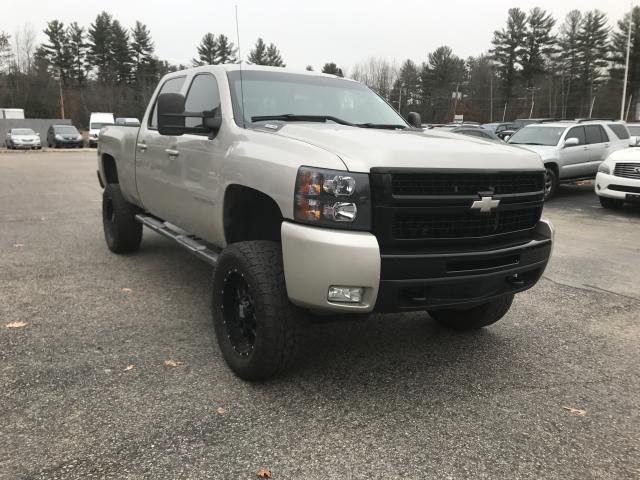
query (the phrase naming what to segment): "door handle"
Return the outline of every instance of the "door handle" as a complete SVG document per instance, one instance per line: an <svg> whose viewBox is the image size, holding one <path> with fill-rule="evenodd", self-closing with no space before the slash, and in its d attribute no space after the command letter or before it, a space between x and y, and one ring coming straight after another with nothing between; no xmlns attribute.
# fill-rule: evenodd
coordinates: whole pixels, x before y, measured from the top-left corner
<svg viewBox="0 0 640 480"><path fill-rule="evenodd" d="M147 150L147 145L145 143L141 142L142 143L137 143L137 146L138 150L143 151L143 152Z"/></svg>
<svg viewBox="0 0 640 480"><path fill-rule="evenodd" d="M179 155L179 151L175 149L166 148L165 151L168 155L170 158L174 158L178 156Z"/></svg>

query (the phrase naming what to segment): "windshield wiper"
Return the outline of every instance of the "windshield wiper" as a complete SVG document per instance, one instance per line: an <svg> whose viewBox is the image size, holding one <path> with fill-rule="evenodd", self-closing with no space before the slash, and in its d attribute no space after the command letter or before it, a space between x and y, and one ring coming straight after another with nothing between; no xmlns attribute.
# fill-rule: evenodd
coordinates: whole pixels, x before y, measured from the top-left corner
<svg viewBox="0 0 640 480"><path fill-rule="evenodd" d="M545 144L540 143L530 142L519 143L514 142L510 142L510 143L517 144L525 145L542 146L550 146Z"/></svg>
<svg viewBox="0 0 640 480"><path fill-rule="evenodd" d="M255 116L251 117L252 122L266 121L271 120L291 121L314 122L321 122L332 121L341 125L354 126L356 125L352 123L334 116L324 115L309 115L287 114L281 114L279 115L273 115Z"/></svg>
<svg viewBox="0 0 640 480"><path fill-rule="evenodd" d="M408 128L404 125L398 124L387 124L365 123L359 123L361 124L356 124L354 125L361 128L384 129L403 129Z"/></svg>

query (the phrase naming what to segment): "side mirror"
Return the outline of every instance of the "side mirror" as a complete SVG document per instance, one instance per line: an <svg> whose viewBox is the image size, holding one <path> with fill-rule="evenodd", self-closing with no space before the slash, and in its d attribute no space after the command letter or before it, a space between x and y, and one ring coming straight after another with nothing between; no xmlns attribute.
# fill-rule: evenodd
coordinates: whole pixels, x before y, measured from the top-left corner
<svg viewBox="0 0 640 480"><path fill-rule="evenodd" d="M222 119L219 108L201 112L185 112L185 98L181 94L171 93L159 95L157 104L158 114L158 130L161 135L170 135L179 136L186 133L201 134L209 134L209 138L213 138L220 128L222 124ZM197 126L187 126L185 122L186 118L195 118L200 119Z"/></svg>
<svg viewBox="0 0 640 480"><path fill-rule="evenodd" d="M564 147L576 146L580 144L580 143L579 139L575 137L572 137L565 140L563 146Z"/></svg>
<svg viewBox="0 0 640 480"><path fill-rule="evenodd" d="M185 97L177 93L165 93L159 95L157 103L158 130L161 135L172 135L179 136L185 133L185 118L184 114L185 104Z"/></svg>
<svg viewBox="0 0 640 480"><path fill-rule="evenodd" d="M416 112L409 112L407 116L407 120L410 125L416 128L422 128L421 115Z"/></svg>
<svg viewBox="0 0 640 480"><path fill-rule="evenodd" d="M640 145L640 136L630 136L629 141L629 146L632 147L636 147Z"/></svg>

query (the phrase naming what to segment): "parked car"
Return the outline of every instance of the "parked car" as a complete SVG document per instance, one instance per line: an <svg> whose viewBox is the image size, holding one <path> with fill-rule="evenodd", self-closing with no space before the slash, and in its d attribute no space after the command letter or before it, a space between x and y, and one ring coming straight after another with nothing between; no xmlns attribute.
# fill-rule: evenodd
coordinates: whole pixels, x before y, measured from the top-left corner
<svg viewBox="0 0 640 480"><path fill-rule="evenodd" d="M512 145L519 145L540 155L545 165L546 171L545 199L550 199L555 193L560 183L570 183L578 180L595 178L599 164L612 152L629 146L629 134L623 122L584 119L575 121L547 122L529 125L517 131L509 138L508 143Z"/></svg>
<svg viewBox="0 0 640 480"><path fill-rule="evenodd" d="M40 136L41 135L30 128L12 128L7 131L5 138L5 144L8 149L41 149L42 147Z"/></svg>
<svg viewBox="0 0 640 480"><path fill-rule="evenodd" d="M553 228L543 217L544 167L537 154L505 145L422 131L417 113L409 124L374 92L356 81L310 72L246 65L214 65L170 73L162 79L147 108L139 129L112 125L101 132L98 153L99 178L103 191L103 225L107 247L114 253L134 252L140 247L143 224L214 266L212 293L213 324L222 355L232 370L242 378L253 380L274 376L291 365L304 318L310 315L366 315L372 312L426 311L441 325L460 330L479 328L498 321L510 308L514 295L533 286L542 275L551 253Z"/></svg>
<svg viewBox="0 0 640 480"><path fill-rule="evenodd" d="M479 126L470 125L468 126L465 125L454 128L449 131L452 133L456 133L483 139L503 143L503 142L497 135L490 131Z"/></svg>
<svg viewBox="0 0 640 480"><path fill-rule="evenodd" d="M90 119L88 139L89 147L96 147L99 139L100 131L104 126L113 125L115 122L114 117L112 113L107 113L95 112L90 114Z"/></svg>
<svg viewBox="0 0 640 480"><path fill-rule="evenodd" d="M84 141L82 136L75 126L64 124L59 125L51 125L47 132L47 146L50 148L68 147L73 148L82 148L84 144Z"/></svg>
<svg viewBox="0 0 640 480"><path fill-rule="evenodd" d="M137 118L133 118L127 117L128 118L120 117L115 119L115 125L140 127L140 122Z"/></svg>
<svg viewBox="0 0 640 480"><path fill-rule="evenodd" d="M627 129L632 137L635 137L635 145L629 145L632 146L640 146L640 122L630 122L632 123L627 123Z"/></svg>
<svg viewBox="0 0 640 480"><path fill-rule="evenodd" d="M509 122L496 122L492 123L482 124L481 127L493 133L501 139L504 140L515 132L515 127L513 123Z"/></svg>
<svg viewBox="0 0 640 480"><path fill-rule="evenodd" d="M605 208L620 208L625 202L637 204L640 204L640 149L634 148L629 148L613 152L599 167L595 182L595 191L599 198L601 205Z"/></svg>

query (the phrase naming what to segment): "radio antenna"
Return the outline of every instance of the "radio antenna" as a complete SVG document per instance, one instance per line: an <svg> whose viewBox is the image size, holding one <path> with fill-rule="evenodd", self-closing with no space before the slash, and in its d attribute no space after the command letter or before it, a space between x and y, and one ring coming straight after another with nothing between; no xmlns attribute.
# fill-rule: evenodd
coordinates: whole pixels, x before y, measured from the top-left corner
<svg viewBox="0 0 640 480"><path fill-rule="evenodd" d="M235 5L235 11L236 29L238 46L239 66L240 83L241 97L242 121L243 128L246 128L246 124L244 102L243 78L242 71L242 58L240 40L239 26L238 17L238 7L239 6Z"/></svg>

